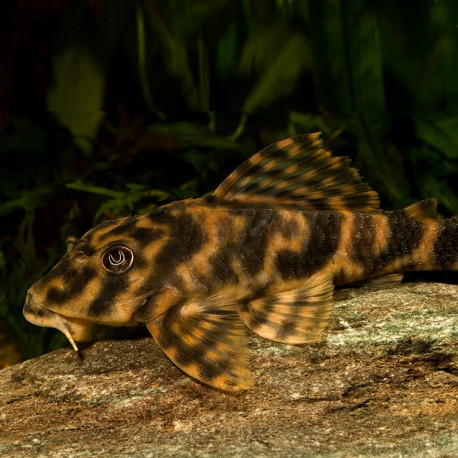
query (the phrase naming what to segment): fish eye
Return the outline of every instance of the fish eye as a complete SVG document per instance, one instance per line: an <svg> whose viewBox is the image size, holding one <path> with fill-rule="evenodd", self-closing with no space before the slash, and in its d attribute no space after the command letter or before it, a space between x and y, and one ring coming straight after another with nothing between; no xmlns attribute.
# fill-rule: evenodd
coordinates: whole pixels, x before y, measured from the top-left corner
<svg viewBox="0 0 458 458"><path fill-rule="evenodd" d="M128 248L124 246L116 246L107 249L102 256L102 264L104 268L107 272L117 274L121 274L125 272L132 266L134 258L133 252Z"/></svg>

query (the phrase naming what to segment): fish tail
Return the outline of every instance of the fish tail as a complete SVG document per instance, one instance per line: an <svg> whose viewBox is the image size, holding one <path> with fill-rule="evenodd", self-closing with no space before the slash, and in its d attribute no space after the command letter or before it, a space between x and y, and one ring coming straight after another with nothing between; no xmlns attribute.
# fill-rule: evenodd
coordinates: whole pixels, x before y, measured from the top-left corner
<svg viewBox="0 0 458 458"><path fill-rule="evenodd" d="M458 270L458 215L451 218L439 221L436 232L436 236L431 248L432 270Z"/></svg>
<svg viewBox="0 0 458 458"><path fill-rule="evenodd" d="M375 215L373 222L369 216L362 218L357 228L353 230L353 238L360 242L352 241L351 251L358 265L364 266L363 275L356 276L356 280L396 273L411 271L425 271L458 270L458 216L447 219L438 219L436 215L436 201L432 198L410 206L404 209L386 213L385 215ZM355 281L355 275L347 275L351 281Z"/></svg>

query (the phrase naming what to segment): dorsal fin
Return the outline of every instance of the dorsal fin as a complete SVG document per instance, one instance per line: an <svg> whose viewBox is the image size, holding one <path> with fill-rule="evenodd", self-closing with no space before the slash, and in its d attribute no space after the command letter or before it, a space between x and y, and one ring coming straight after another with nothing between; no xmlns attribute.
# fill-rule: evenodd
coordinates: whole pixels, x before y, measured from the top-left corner
<svg viewBox="0 0 458 458"><path fill-rule="evenodd" d="M308 210L316 209L325 210L347 209L369 211L379 208L378 194L365 184L356 170L349 166L350 159L346 157L334 157L324 148L319 132L294 137L277 142L261 150L241 165L221 183L214 193L215 200L237 202L244 204L252 204L287 207Z"/></svg>
<svg viewBox="0 0 458 458"><path fill-rule="evenodd" d="M434 219L435 221L437 218L437 199L433 198L429 198L419 202L417 202L403 209L404 213L411 218L422 221Z"/></svg>

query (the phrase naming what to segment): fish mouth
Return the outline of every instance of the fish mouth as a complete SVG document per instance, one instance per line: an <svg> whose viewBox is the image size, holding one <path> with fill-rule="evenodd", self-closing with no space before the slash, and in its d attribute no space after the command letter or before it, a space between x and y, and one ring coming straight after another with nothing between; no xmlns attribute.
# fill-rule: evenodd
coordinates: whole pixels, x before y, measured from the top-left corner
<svg viewBox="0 0 458 458"><path fill-rule="evenodd" d="M85 340L88 336L93 324L92 322L83 319L67 317L47 309L34 303L33 296L29 290L23 310L23 314L27 321L35 325L46 327L51 327L59 330L66 336L75 351L79 351L75 341Z"/></svg>

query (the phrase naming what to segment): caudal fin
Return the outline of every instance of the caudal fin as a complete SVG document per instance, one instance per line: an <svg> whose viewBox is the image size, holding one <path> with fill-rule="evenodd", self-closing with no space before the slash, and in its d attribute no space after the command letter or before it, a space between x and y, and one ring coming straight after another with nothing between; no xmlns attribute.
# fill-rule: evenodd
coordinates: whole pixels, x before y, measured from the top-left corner
<svg viewBox="0 0 458 458"><path fill-rule="evenodd" d="M437 234L432 249L432 257L434 261L434 270L458 270L458 216L457 216L440 221L437 230Z"/></svg>

